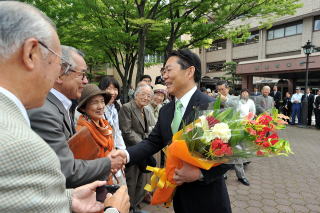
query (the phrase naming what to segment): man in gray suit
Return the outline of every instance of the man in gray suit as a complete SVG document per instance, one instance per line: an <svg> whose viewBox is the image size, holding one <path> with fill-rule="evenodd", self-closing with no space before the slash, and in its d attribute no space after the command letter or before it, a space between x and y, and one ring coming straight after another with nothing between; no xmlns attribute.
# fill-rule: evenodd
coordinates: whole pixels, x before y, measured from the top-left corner
<svg viewBox="0 0 320 213"><path fill-rule="evenodd" d="M60 42L54 26L48 17L35 8L23 3L6 1L0 3L0 108L0 163L0 212L20 213L53 212L65 213L74 212L97 212L103 210L104 204L95 201L95 191L96 187L104 185L107 181L99 181L71 190L65 190L65 178L61 172L59 160L54 152L36 133L31 130L26 110L43 105L47 93L53 85L54 80L60 75L61 65L61 51ZM117 205L121 210L123 205L116 204L115 199L119 199L119 194L123 200L128 200L123 187L120 193L107 201L107 206Z"/></svg>
<svg viewBox="0 0 320 213"><path fill-rule="evenodd" d="M270 87L268 86L264 86L262 89L262 95L261 95L257 97L256 98L255 102L257 114L258 115L267 111L271 109L275 106L273 97L269 96L270 92Z"/></svg>
<svg viewBox="0 0 320 213"><path fill-rule="evenodd" d="M155 125L155 121L150 111L146 107L150 102L153 95L153 91L149 85L142 85L137 88L134 95L134 99L127 103L123 105L119 112L119 120L120 128L122 132L123 138L127 147L132 146L140 142L147 137ZM128 190L130 198L131 207L134 213L142 212L137 209L145 196L146 192L144 188L147 182L147 178L146 174L141 171L141 166L137 165L133 165L126 168L126 174ZM142 165L143 169L145 169L146 165Z"/></svg>
<svg viewBox="0 0 320 213"><path fill-rule="evenodd" d="M81 185L89 183L95 180L106 180L110 173L110 169L117 170L121 168L123 162L121 158L113 158L109 156L104 158L99 158L95 160L87 160L75 159L73 154L68 145L68 139L75 133L74 129L73 120L70 116L69 110L72 104L71 100L80 98L83 88L88 82L86 75L87 66L83 58L83 54L81 52L74 48L66 46L62 46L62 54L63 58L70 62L70 66L64 70L64 73L57 78L52 89L51 89L43 106L39 108L33 109L28 111L32 129L47 142L59 157L62 171L66 178L66 184L67 188L77 187Z"/></svg>

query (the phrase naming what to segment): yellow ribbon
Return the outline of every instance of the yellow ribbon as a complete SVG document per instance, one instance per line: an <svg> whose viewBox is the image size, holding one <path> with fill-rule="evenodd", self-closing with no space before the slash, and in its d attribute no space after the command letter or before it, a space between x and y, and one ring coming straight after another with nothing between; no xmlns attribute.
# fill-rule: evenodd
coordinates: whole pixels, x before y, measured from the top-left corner
<svg viewBox="0 0 320 213"><path fill-rule="evenodd" d="M155 167L147 166L146 170L153 172L153 174L150 180L150 183L152 184L145 184L147 185L143 188L147 191L152 192L157 187L163 189L161 188L168 187L177 187L175 186L177 185L173 184L167 180L167 176L166 173L165 168L159 168Z"/></svg>

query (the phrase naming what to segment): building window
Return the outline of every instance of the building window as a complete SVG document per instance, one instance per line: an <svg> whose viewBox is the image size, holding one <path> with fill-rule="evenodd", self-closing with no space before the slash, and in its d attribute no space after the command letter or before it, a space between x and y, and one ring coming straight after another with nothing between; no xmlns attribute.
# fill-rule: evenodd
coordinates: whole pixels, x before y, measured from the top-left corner
<svg viewBox="0 0 320 213"><path fill-rule="evenodd" d="M146 56L145 54L144 61L146 63L163 63L164 61L164 56L156 54L152 55L148 54Z"/></svg>
<svg viewBox="0 0 320 213"><path fill-rule="evenodd" d="M259 41L259 31L253 31L255 32L251 32L251 34L246 41L238 44L233 44L233 47L241 46L251 44L260 42Z"/></svg>
<svg viewBox="0 0 320 213"><path fill-rule="evenodd" d="M300 21L298 22L292 23L279 26L277 26L269 30L268 31L267 35L269 40L286 37L289 36L300 34L302 33L302 21ZM320 23L319 24L320 26Z"/></svg>
<svg viewBox="0 0 320 213"><path fill-rule="evenodd" d="M220 61L222 62L218 62L208 63L207 66L207 73L217 72L222 71L222 70L224 66L225 61Z"/></svg>
<svg viewBox="0 0 320 213"><path fill-rule="evenodd" d="M314 18L314 29L315 31L320 30L320 16L318 16Z"/></svg>
<svg viewBox="0 0 320 213"><path fill-rule="evenodd" d="M217 40L213 42L210 48L206 49L206 52L216 51L219 50L226 49L226 39L219 39L221 40Z"/></svg>

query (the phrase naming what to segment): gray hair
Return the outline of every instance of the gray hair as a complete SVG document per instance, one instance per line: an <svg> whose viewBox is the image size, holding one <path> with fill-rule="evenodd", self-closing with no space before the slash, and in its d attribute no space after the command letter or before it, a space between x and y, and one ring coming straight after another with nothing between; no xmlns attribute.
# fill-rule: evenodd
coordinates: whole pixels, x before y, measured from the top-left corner
<svg viewBox="0 0 320 213"><path fill-rule="evenodd" d="M147 88L149 88L151 92L152 97L154 94L152 88L148 85L140 85L142 86L138 86L135 91L134 95L135 99L138 93L139 94L140 93L142 89Z"/></svg>
<svg viewBox="0 0 320 213"><path fill-rule="evenodd" d="M35 38L44 43L48 45L52 44L52 31L56 29L52 21L44 14L41 11L34 7L24 3L12 1L6 1L4 2L0 2L0 58L7 59L21 47L26 39L31 38ZM42 48L43 54L47 55L46 49Z"/></svg>
<svg viewBox="0 0 320 213"><path fill-rule="evenodd" d="M64 45L61 45L62 52L62 56L64 60L65 60L71 64L71 67L75 67L76 65L74 61L72 56L72 52L74 52L78 54L83 57L86 55L81 51L73 47Z"/></svg>

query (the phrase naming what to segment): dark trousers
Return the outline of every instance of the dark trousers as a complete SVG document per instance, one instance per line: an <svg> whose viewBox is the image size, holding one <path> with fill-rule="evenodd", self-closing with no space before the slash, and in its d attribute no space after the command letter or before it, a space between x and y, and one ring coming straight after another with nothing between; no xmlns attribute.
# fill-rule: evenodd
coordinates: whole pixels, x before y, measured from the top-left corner
<svg viewBox="0 0 320 213"><path fill-rule="evenodd" d="M291 116L291 109L290 108L286 109L287 108L283 107L282 112L283 114L289 117ZM286 119L287 123L288 122L290 121Z"/></svg>
<svg viewBox="0 0 320 213"><path fill-rule="evenodd" d="M310 126L311 125L312 117L313 108L308 108L308 119L307 124Z"/></svg>
<svg viewBox="0 0 320 213"><path fill-rule="evenodd" d="M295 119L297 115L298 118L298 124L301 125L301 103L293 103L292 106L292 119L291 124L295 124Z"/></svg>
<svg viewBox="0 0 320 213"><path fill-rule="evenodd" d="M315 115L315 119L316 127L320 129L320 109L314 109Z"/></svg>

